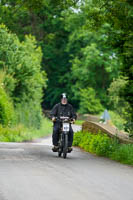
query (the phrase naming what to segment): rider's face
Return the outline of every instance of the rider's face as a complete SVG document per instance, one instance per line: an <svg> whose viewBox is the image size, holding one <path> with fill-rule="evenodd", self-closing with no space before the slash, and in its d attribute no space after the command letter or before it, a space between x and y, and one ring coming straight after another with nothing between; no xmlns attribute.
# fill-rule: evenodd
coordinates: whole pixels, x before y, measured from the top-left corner
<svg viewBox="0 0 133 200"><path fill-rule="evenodd" d="M63 98L62 97L61 102L63 105L67 104L67 98Z"/></svg>

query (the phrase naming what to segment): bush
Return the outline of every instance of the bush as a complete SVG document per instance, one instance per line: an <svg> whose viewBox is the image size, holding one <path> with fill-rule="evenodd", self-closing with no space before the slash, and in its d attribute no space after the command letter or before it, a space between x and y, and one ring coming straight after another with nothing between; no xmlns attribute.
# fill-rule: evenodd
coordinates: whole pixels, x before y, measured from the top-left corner
<svg viewBox="0 0 133 200"><path fill-rule="evenodd" d="M17 110L18 122L24 122L24 125L37 127L39 129L42 117L41 108L41 104L43 96L43 88L46 88L47 77L45 71L41 72L42 53L41 48L37 46L36 39L32 36L25 36L25 40L22 42L20 42L17 36L9 31L4 25L0 25L0 69L5 70L6 74L4 78L4 83L5 89L8 94L12 100L14 106ZM20 112L18 115L18 111Z"/></svg>
<svg viewBox="0 0 133 200"><path fill-rule="evenodd" d="M13 104L11 102L5 91L2 83L0 81L0 124L2 124L4 126L11 126L9 125L13 124L14 118L15 117L14 112Z"/></svg>
<svg viewBox="0 0 133 200"><path fill-rule="evenodd" d="M0 141L3 142L22 142L25 138L25 137L30 139L30 138L27 132L27 128L26 130L23 125L17 125L16 127L12 128L6 127L2 127L0 124Z"/></svg>
<svg viewBox="0 0 133 200"><path fill-rule="evenodd" d="M98 155L102 156L106 156L110 153L112 144L112 142L108 136L106 135L101 136L101 134L100 134L93 136L91 140L89 148L90 152L95 153Z"/></svg>
<svg viewBox="0 0 133 200"><path fill-rule="evenodd" d="M42 123L40 129L37 129L39 130L32 128L31 130L31 128L29 129L24 126L25 125L20 124L16 126L11 128L9 127L2 127L2 125L0 125L0 142L18 142L27 141L37 138L39 138L46 135L50 134L52 131L52 122L45 118L42 121Z"/></svg>
<svg viewBox="0 0 133 200"><path fill-rule="evenodd" d="M110 157L111 157L111 159L127 164L129 164L133 165L133 145L131 144L123 144L119 145L119 148L118 148L114 151Z"/></svg>
<svg viewBox="0 0 133 200"><path fill-rule="evenodd" d="M124 130L124 127L125 121L122 117L122 115L121 117L118 113L111 111L109 111L109 115L110 113L112 123L120 130Z"/></svg>
<svg viewBox="0 0 133 200"><path fill-rule="evenodd" d="M133 165L133 144L120 144L118 140L117 139L113 139L109 137L105 134L99 133L95 135L91 133L85 132L76 132L74 136L74 140L73 144L74 146L78 146L82 148L86 151L88 152L95 153L96 155L109 157L110 158L114 160L120 161L120 162L128 164Z"/></svg>
<svg viewBox="0 0 133 200"><path fill-rule="evenodd" d="M87 151L89 151L90 143L90 142L92 139L92 135L89 133L84 133L84 137L82 139L79 144L80 147Z"/></svg>
<svg viewBox="0 0 133 200"><path fill-rule="evenodd" d="M83 133L81 132L76 132L78 133L74 134L73 146L79 146L79 142L80 144L82 137L83 139L82 135L83 137Z"/></svg>
<svg viewBox="0 0 133 200"><path fill-rule="evenodd" d="M42 113L41 109L39 105L35 104L36 103L32 101L28 103L26 103L22 102L21 104L17 104L16 106L16 110L17 124L25 124L23 125L29 128L31 128L31 127L39 129L41 125L43 117L42 118Z"/></svg>
<svg viewBox="0 0 133 200"><path fill-rule="evenodd" d="M100 133L96 135L89 133L83 132L79 132L75 134L74 139L74 145L80 146L82 148L88 152L96 153L98 155L104 156L109 155L110 151L112 151L112 141L108 136L104 134L104 135Z"/></svg>

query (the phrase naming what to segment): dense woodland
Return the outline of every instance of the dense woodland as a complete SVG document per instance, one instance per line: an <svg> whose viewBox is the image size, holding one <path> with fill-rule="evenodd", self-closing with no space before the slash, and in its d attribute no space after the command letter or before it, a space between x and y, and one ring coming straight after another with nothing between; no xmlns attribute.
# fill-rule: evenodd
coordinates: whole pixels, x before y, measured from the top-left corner
<svg viewBox="0 0 133 200"><path fill-rule="evenodd" d="M133 0L55 0L0 0L0 80L1 87L0 90L0 123L4 125L8 125L21 122L29 126L33 124L38 127L42 117L41 110L41 106L45 109L51 109L53 105L59 101L61 92L67 92L70 101L78 112L83 113L97 114L101 112L105 109L113 110L126 120L126 130L131 131L133 119L133 21ZM32 120L28 120L32 117Z"/></svg>

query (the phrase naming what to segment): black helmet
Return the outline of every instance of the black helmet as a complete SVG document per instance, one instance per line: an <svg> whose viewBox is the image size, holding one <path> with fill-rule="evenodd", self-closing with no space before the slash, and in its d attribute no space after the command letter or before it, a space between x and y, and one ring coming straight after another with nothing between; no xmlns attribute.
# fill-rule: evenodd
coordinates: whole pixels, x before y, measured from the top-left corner
<svg viewBox="0 0 133 200"><path fill-rule="evenodd" d="M63 98L67 98L67 94L66 93L62 93L61 96L61 100Z"/></svg>

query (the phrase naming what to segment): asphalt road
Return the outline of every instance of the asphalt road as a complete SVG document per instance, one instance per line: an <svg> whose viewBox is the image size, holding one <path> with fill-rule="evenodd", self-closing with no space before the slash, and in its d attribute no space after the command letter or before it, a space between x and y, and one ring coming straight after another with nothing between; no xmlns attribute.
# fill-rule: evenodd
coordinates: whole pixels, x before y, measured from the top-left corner
<svg viewBox="0 0 133 200"><path fill-rule="evenodd" d="M41 142L35 143L0 143L0 200L133 200L133 168L104 158L100 158L96 156L84 152L77 148L74 148L74 151L70 154L69 154L67 159L59 158L57 157L57 153L52 153L50 144L51 138L47 138Z"/></svg>

